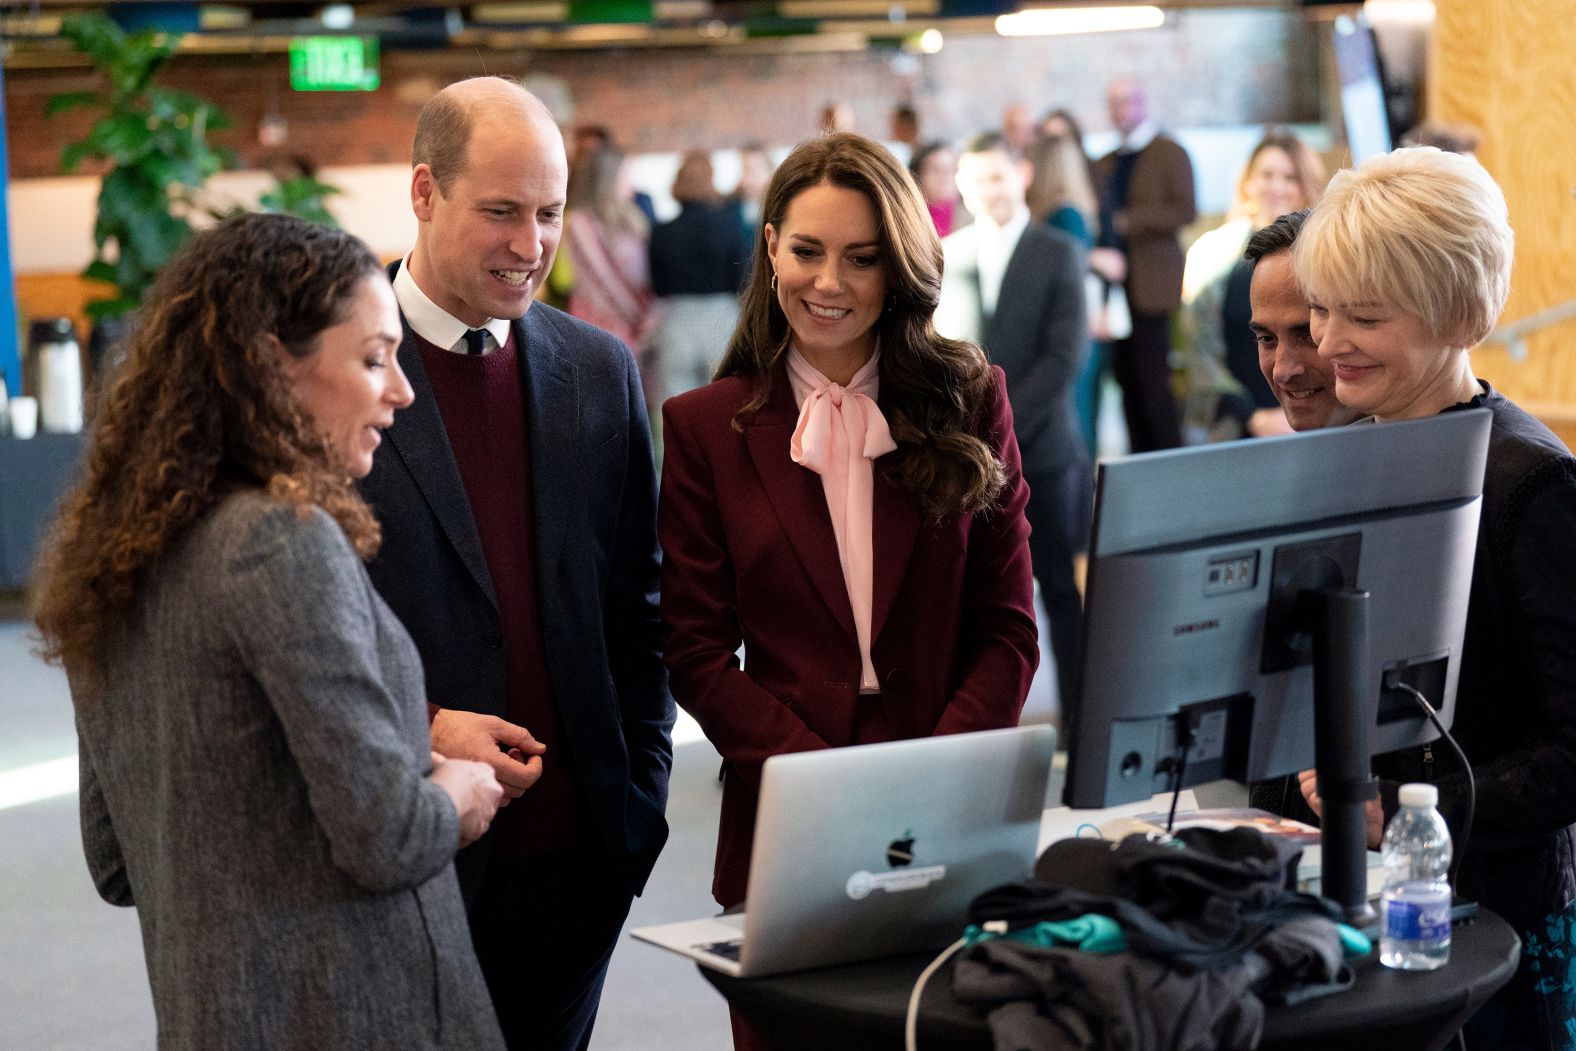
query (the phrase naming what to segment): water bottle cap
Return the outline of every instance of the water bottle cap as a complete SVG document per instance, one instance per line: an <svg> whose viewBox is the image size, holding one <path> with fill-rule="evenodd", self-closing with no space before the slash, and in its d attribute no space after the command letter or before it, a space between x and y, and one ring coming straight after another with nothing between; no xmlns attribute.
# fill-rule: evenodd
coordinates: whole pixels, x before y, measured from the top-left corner
<svg viewBox="0 0 1576 1051"><path fill-rule="evenodd" d="M1432 784L1414 783L1402 785L1399 791L1398 797L1401 805L1406 806L1431 808L1437 806L1438 798L1438 788Z"/></svg>
<svg viewBox="0 0 1576 1051"><path fill-rule="evenodd" d="M36 346L47 343L75 342L75 328L70 318L62 317L35 319L31 324L29 335L29 346Z"/></svg>

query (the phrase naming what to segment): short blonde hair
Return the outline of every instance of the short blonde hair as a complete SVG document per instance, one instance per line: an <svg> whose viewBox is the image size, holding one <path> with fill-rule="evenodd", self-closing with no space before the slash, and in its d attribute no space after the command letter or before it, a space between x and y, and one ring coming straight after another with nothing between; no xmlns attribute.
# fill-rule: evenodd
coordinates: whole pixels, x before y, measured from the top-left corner
<svg viewBox="0 0 1576 1051"><path fill-rule="evenodd" d="M1491 331L1508 297L1514 242L1504 195L1491 176L1476 161L1429 147L1410 147L1372 158L1333 177L1293 248L1296 277L1310 298L1320 302L1384 302L1421 319L1434 337L1460 347L1473 347Z"/></svg>

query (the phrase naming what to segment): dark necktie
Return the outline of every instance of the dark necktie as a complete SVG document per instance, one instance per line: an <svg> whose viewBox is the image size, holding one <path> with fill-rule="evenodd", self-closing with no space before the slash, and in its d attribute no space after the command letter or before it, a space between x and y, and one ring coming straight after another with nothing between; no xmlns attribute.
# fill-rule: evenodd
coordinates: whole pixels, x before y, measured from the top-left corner
<svg viewBox="0 0 1576 1051"><path fill-rule="evenodd" d="M466 351L468 355L480 355L484 353L486 348L486 329L467 329L463 337L466 345Z"/></svg>

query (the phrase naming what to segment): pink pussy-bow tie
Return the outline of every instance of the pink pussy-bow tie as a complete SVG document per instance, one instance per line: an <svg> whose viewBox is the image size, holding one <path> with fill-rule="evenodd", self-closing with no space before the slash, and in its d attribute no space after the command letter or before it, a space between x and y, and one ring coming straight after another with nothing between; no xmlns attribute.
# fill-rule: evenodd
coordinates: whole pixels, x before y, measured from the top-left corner
<svg viewBox="0 0 1576 1051"><path fill-rule="evenodd" d="M827 478L837 475L846 483L850 459L855 450L868 462L897 449L888 424L878 405L866 392L874 387L877 374L877 356L873 356L845 386L831 382L796 354L790 356L789 365L798 384L811 389L804 399L790 446L793 461Z"/></svg>

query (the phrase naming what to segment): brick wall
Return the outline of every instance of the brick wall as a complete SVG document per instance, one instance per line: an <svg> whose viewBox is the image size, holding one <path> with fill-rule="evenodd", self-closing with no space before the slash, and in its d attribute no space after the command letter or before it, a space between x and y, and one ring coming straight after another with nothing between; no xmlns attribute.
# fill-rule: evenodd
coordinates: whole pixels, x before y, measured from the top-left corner
<svg viewBox="0 0 1576 1051"><path fill-rule="evenodd" d="M323 165L377 164L405 160L417 111L445 83L480 72L521 76L575 121L607 124L631 153L736 145L751 138L786 147L812 133L820 107L838 98L852 105L858 130L884 136L891 106L906 100L917 105L926 137L961 137L995 123L1007 102L1023 101L1036 111L1067 105L1091 131L1106 128L1103 87L1114 76L1140 74L1151 85L1152 111L1163 124L1191 127L1318 119L1316 40L1297 13L1272 10L1191 10L1171 13L1166 27L1144 32L1008 40L990 36L952 36L936 56L908 56L891 53L738 55L697 50L640 50L554 53L384 52L382 89L372 93L294 93L289 88L285 55L180 58L169 67L161 82L201 94L229 111L235 129L215 137L238 152L243 167L266 167L273 154L302 154ZM56 175L61 144L81 136L90 118L81 112L46 121L43 103L54 93L94 88L91 71L14 69L6 72L6 112L12 179ZM272 151L256 143L258 120L274 109L288 120L288 141Z"/></svg>

